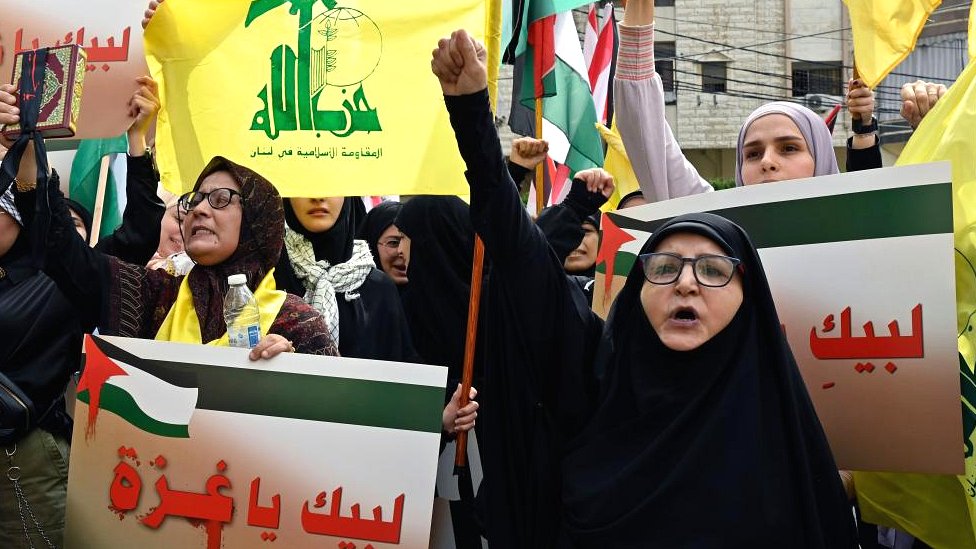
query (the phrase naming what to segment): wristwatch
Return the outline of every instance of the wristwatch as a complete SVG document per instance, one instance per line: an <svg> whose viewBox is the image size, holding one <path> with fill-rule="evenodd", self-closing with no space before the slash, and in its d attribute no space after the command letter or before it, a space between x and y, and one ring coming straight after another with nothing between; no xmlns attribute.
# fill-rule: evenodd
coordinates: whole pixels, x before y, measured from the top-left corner
<svg viewBox="0 0 976 549"><path fill-rule="evenodd" d="M869 124L864 124L860 118L854 118L852 121L852 129L853 133L860 135L875 133L878 129L877 119L872 116L871 120Z"/></svg>

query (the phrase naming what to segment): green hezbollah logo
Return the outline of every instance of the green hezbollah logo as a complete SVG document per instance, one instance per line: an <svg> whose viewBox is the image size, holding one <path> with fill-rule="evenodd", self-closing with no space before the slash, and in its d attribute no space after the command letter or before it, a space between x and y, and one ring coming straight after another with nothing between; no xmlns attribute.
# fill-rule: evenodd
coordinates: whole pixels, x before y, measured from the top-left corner
<svg viewBox="0 0 976 549"><path fill-rule="evenodd" d="M377 68L382 52L382 36L378 27L368 16L356 9L337 7L335 0L252 0L244 27L268 12L290 2L289 14L298 15L298 53L285 43L277 46L271 54L271 81L257 95L264 105L254 116L250 130L264 131L269 139L276 139L282 131L310 130L327 131L338 137L346 137L358 131L382 131L376 109L370 107L362 84ZM358 84L351 98L343 98L340 110L320 110L319 105L332 99L337 88L342 96ZM320 1L328 10L313 19L313 7ZM325 93L331 87L334 93Z"/></svg>

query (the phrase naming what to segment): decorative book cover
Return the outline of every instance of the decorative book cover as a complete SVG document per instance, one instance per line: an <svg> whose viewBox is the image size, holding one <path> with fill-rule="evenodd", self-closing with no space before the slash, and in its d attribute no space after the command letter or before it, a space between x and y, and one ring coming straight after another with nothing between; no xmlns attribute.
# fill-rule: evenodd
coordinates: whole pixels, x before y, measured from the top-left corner
<svg viewBox="0 0 976 549"><path fill-rule="evenodd" d="M75 44L49 48L44 76L44 84L38 126L42 136L46 138L69 137L74 136L80 108L84 77L86 72L87 56L84 49ZM22 56L27 52L20 52L14 62L13 83L18 84L21 77ZM3 131L3 135L9 139L16 139L20 133L20 124L7 126Z"/></svg>

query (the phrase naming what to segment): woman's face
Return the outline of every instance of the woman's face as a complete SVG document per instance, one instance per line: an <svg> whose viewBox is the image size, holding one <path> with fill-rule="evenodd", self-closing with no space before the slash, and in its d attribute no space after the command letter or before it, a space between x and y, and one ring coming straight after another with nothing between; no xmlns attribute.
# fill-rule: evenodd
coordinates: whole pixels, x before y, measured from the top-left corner
<svg viewBox="0 0 976 549"><path fill-rule="evenodd" d="M290 202L297 218L304 228L314 233L322 233L330 230L335 224L341 213L345 197L329 197L327 198L289 198Z"/></svg>
<svg viewBox="0 0 976 549"><path fill-rule="evenodd" d="M234 195L228 205L219 209L214 209L206 198L183 216L183 234L187 254L197 263L206 266L216 265L228 259L235 251L239 243L243 214L243 210L239 195ZM240 187L227 171L218 171L206 177L198 190L202 192L210 192L219 188L229 188L240 193Z"/></svg>
<svg viewBox="0 0 976 549"><path fill-rule="evenodd" d="M741 172L744 185L748 185L813 177L815 170L815 161L808 145L796 124L785 114L769 114L756 119L747 130L744 140Z"/></svg>
<svg viewBox="0 0 976 549"><path fill-rule="evenodd" d="M184 246L182 236L180 232L180 223L177 204L174 204L167 208L162 220L161 224L159 244L157 253L162 257L168 257L182 251Z"/></svg>
<svg viewBox="0 0 976 549"><path fill-rule="evenodd" d="M737 271L728 285L720 287L708 287L698 284L690 263L685 263L676 282L666 285L653 284L645 280L640 294L641 304L651 325L664 345L675 351L690 351L702 345L727 326L735 315L743 301L743 293L741 277ZM723 249L710 239L693 233L677 233L663 239L653 251L673 253L686 258L692 258L707 254L728 255Z"/></svg>
<svg viewBox="0 0 976 549"><path fill-rule="evenodd" d="M74 227L78 233L85 242L88 242L88 232L86 228L83 220L80 215L70 208L68 208L69 213L72 219Z"/></svg>
<svg viewBox="0 0 976 549"><path fill-rule="evenodd" d="M584 231L584 236L579 246L568 255L564 263L565 270L570 273L576 273L585 271L591 268L595 265L599 244L599 234L597 229L591 223L584 223L582 227Z"/></svg>
<svg viewBox="0 0 976 549"><path fill-rule="evenodd" d="M402 285L408 282L407 272L410 250L410 239L401 233L395 225L390 225L380 236L376 244L382 270L398 285Z"/></svg>

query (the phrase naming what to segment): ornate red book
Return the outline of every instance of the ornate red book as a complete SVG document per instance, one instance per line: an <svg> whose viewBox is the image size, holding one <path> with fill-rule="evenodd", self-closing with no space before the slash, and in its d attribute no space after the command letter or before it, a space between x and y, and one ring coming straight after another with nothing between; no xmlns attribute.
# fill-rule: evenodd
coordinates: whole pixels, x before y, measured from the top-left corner
<svg viewBox="0 0 976 549"><path fill-rule="evenodd" d="M84 77L86 72L87 56L83 48L76 45L66 45L48 49L39 119L37 126L44 138L69 137L74 136L80 107ZM22 69L22 56L27 52L19 52L14 62L13 83L19 86ZM10 125L3 129L3 135L9 139L16 139L20 133L20 125Z"/></svg>

